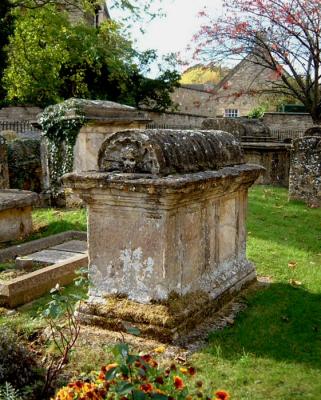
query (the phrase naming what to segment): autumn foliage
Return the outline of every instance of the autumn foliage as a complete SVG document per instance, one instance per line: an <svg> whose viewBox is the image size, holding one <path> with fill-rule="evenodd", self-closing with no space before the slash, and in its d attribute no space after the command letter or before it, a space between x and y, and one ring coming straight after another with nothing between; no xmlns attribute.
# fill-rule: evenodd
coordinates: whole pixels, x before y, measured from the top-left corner
<svg viewBox="0 0 321 400"><path fill-rule="evenodd" d="M274 75L272 91L286 96L290 96L303 103L316 123L321 123L321 94L319 81L321 77L321 44L320 40L321 28L321 0L224 0L222 17L208 15L206 11L201 11L200 16L203 22L200 31L194 37L196 44L195 56L221 62L229 59L236 60L241 59L251 54L250 61L271 70Z"/></svg>

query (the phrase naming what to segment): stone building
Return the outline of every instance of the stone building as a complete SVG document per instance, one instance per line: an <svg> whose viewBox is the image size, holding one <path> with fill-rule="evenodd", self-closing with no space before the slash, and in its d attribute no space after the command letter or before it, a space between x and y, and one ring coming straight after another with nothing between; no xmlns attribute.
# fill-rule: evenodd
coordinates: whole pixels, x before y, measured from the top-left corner
<svg viewBox="0 0 321 400"><path fill-rule="evenodd" d="M276 94L266 93L267 89L271 88L273 81L278 78L273 71L256 64L252 60L253 55L250 54L238 64L216 85L184 85L175 91L172 97L173 101L177 103L181 112L187 112L191 114L199 114L211 117L236 117L247 116L252 109L264 103L270 107L269 111L275 111L274 102L275 104Z"/></svg>

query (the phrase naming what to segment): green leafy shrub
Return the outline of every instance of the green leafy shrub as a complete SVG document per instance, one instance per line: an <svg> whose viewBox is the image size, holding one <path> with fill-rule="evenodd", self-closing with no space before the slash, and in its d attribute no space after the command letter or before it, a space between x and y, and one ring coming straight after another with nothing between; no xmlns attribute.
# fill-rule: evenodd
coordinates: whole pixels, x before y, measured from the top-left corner
<svg viewBox="0 0 321 400"><path fill-rule="evenodd" d="M248 118L252 119L256 119L263 118L264 114L267 110L267 106L265 105L260 105L260 106L253 108L248 114Z"/></svg>
<svg viewBox="0 0 321 400"><path fill-rule="evenodd" d="M179 367L174 364L167 368L161 368L151 354L137 355L130 353L129 346L125 343L120 343L114 347L113 352L115 359L114 363L102 367L100 371L84 378L70 383L65 387L59 390L54 400L85 400L89 399L104 400L110 399L129 400L145 400L149 399L162 400L190 400L200 398L208 400L226 400L230 399L229 394L223 390L216 391L214 395L209 395L204 392L202 382L195 379L196 369L192 367ZM157 348L154 352L159 352Z"/></svg>
<svg viewBox="0 0 321 400"><path fill-rule="evenodd" d="M37 369L37 365L31 353L19 340L18 336L6 327L0 327L0 385L2 386L8 383L12 384L17 389L22 388L26 386L31 385L37 381L39 377L39 370Z"/></svg>

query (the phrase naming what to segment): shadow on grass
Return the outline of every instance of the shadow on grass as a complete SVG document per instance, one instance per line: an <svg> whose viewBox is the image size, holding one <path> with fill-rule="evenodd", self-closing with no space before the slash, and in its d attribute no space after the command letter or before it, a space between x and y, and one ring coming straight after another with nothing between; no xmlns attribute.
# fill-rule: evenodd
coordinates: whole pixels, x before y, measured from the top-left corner
<svg viewBox="0 0 321 400"><path fill-rule="evenodd" d="M234 326L215 333L210 334L209 345L206 349L206 353L216 354L219 352L221 357L231 360L238 360L245 353L249 353L255 356L290 362L304 363L314 368L321 368L321 296L309 292L301 288L295 288L286 284L277 283L271 285L267 288L248 297L249 308L238 317Z"/></svg>

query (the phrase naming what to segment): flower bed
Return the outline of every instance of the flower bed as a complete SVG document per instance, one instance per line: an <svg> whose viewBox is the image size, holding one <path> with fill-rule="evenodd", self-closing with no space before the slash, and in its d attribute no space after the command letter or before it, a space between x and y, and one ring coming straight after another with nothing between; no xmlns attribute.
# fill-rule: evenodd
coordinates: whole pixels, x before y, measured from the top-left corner
<svg viewBox="0 0 321 400"><path fill-rule="evenodd" d="M223 390L216 391L213 395L206 394L204 390L202 381L196 379L196 370L192 367L178 367L175 363L166 368L161 368L156 360L151 354L139 355L130 354L128 344L122 343L116 346L113 352L116 358L116 362L103 366L99 372L95 372L88 376L70 383L58 391L54 400L85 400L89 399L102 400L112 399L127 400L143 400L147 399L164 400L190 400L200 398L211 400L226 400L230 399L229 394ZM161 352L161 349L155 349L155 352Z"/></svg>

